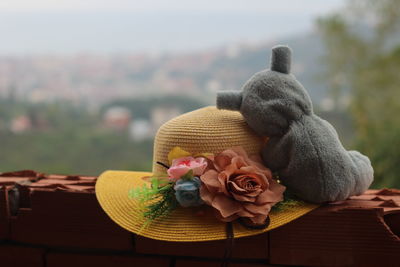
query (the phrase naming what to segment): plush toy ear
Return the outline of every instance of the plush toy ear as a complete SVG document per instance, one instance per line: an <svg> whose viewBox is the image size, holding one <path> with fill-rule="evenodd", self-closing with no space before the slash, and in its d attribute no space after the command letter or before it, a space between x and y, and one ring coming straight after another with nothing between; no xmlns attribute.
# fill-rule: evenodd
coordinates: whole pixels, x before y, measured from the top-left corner
<svg viewBox="0 0 400 267"><path fill-rule="evenodd" d="M241 106L242 100L242 93L239 91L223 91L221 92L217 92L217 97L216 104L218 109L223 109L239 111Z"/></svg>
<svg viewBox="0 0 400 267"><path fill-rule="evenodd" d="M283 73L288 74L290 73L291 63L291 49L287 46L281 45L279 45L272 48L271 65L270 69L274 71L275 71Z"/></svg>

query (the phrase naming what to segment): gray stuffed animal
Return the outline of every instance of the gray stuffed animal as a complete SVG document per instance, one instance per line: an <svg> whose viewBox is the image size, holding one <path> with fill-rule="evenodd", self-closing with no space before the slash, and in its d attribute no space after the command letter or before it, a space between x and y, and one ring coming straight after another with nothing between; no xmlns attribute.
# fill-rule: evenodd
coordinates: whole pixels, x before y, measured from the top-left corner
<svg viewBox="0 0 400 267"><path fill-rule="evenodd" d="M246 82L242 91L219 92L217 96L217 108L240 111L249 125L253 129L260 135L270 137L262 152L263 162L273 171L278 172L282 183L294 194L304 200L315 203L321 203L329 201L341 201L353 195L358 195L367 190L373 180L373 170L369 158L356 151L346 151L342 145L333 126L313 113L313 107L308 93L290 72L291 60L291 49L286 46L277 46L272 49L271 68L257 73Z"/></svg>

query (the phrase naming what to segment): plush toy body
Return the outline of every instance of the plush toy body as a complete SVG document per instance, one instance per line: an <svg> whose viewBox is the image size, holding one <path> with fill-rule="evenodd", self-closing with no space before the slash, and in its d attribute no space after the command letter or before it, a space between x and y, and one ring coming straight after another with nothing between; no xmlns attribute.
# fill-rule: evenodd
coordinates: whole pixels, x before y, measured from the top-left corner
<svg viewBox="0 0 400 267"><path fill-rule="evenodd" d="M270 138L262 153L266 166L279 173L281 181L293 193L304 200L316 203L344 200L350 196L362 194L369 187L373 180L373 170L369 158L356 151L346 151L342 145L333 126L313 113L312 103L307 92L290 72L291 58L291 49L286 46L278 46L272 49L271 69L256 73L244 86L242 91L226 92L219 92L217 98L217 107L221 109L239 110L242 114L251 128L259 134Z"/></svg>

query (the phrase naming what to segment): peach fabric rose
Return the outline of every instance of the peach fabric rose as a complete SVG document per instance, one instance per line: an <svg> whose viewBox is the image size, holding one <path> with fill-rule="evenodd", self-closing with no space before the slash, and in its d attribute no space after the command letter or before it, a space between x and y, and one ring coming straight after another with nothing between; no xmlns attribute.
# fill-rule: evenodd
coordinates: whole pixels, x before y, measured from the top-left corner
<svg viewBox="0 0 400 267"><path fill-rule="evenodd" d="M245 151L240 147L236 147L231 149L226 150L215 156L214 161L214 169L207 170L200 178L203 183L200 189L200 195L205 203L215 208L218 218L223 221L228 222L232 221L240 217L247 217L253 224L264 224L272 206L276 203L283 200L283 194L285 187L272 179L272 175L270 170L262 165L260 158L250 159Z"/></svg>

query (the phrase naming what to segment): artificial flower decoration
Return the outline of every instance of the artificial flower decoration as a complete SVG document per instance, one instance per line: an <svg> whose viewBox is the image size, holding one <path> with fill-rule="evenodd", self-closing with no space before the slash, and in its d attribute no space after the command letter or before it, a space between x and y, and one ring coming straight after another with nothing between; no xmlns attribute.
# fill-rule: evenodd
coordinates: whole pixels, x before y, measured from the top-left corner
<svg viewBox="0 0 400 267"><path fill-rule="evenodd" d="M172 164L173 160L176 159L186 157L192 156L191 153L188 152L179 147L174 147L168 154L168 160L169 164Z"/></svg>
<svg viewBox="0 0 400 267"><path fill-rule="evenodd" d="M169 152L168 156L169 166L164 163L158 162L167 169L165 173L150 177L143 177L143 179L150 182L150 186L145 186L130 190L129 194L131 198L138 199L142 204L147 205L144 213L144 217L151 221L159 217L167 215L178 206L187 207L198 206L204 203L200 197L199 189L201 185L200 177L205 171L209 162L214 156L208 153L200 154L192 156L192 154L184 150L179 147L175 147Z"/></svg>
<svg viewBox="0 0 400 267"><path fill-rule="evenodd" d="M198 176L202 175L207 166L207 162L205 158L199 157L200 158L186 157L182 157L184 158L173 159L172 161L172 165L168 170L167 172L171 180L176 181L191 171L193 176Z"/></svg>
<svg viewBox="0 0 400 267"><path fill-rule="evenodd" d="M208 153L193 155L178 147L174 147L168 155L168 159L171 166L161 163L160 164L167 168L165 175L150 177L151 186L132 190L131 197L138 198L144 203L149 203L144 216L151 220L167 214L179 206L186 208L200 206L205 204L213 208L218 219L224 222L230 222L239 218L249 220L251 225L264 225L272 206L283 200L283 194L285 188L272 178L271 171L262 164L258 157L250 158L242 147L228 149L216 155Z"/></svg>
<svg viewBox="0 0 400 267"><path fill-rule="evenodd" d="M200 198L199 189L201 185L201 181L198 177L194 177L194 178L189 180L185 180L181 179L176 182L174 187L176 199L182 207L200 206L200 205L204 204L203 200Z"/></svg>
<svg viewBox="0 0 400 267"><path fill-rule="evenodd" d="M200 177L203 184L200 190L200 194L205 203L215 208L218 218L223 221L228 222L235 220L240 217L244 217L250 219L253 224L263 224L265 221L273 205L283 200L283 194L285 187L274 180L270 170L265 167L258 161L250 159L242 148L238 147L226 150L215 156L214 165L215 169L208 170Z"/></svg>

